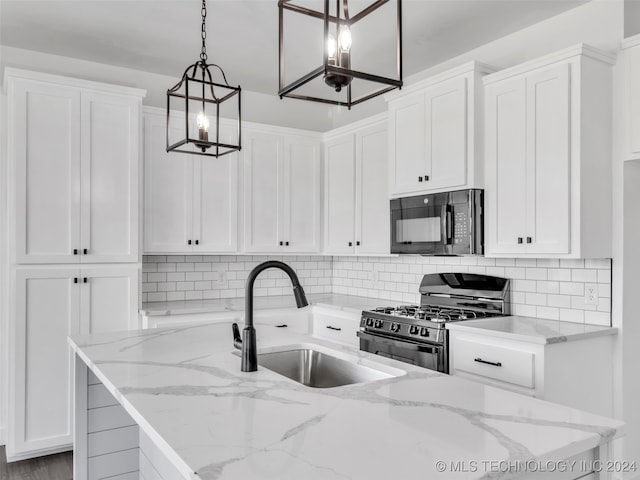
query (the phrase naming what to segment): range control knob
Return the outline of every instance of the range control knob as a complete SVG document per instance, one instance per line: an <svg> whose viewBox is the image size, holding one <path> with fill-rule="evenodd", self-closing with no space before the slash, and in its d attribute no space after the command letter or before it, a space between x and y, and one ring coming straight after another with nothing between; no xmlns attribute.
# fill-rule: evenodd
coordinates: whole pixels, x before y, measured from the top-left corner
<svg viewBox="0 0 640 480"><path fill-rule="evenodd" d="M383 321L378 319L378 320L375 321L375 328L382 328L384 324L384 322Z"/></svg>
<svg viewBox="0 0 640 480"><path fill-rule="evenodd" d="M371 318L367 318L366 321L366 326L369 327L373 326L374 322L375 321Z"/></svg>
<svg viewBox="0 0 640 480"><path fill-rule="evenodd" d="M415 325L411 325L413 326L410 326L409 331L410 334L414 335L418 334L419 330L419 327Z"/></svg>
<svg viewBox="0 0 640 480"><path fill-rule="evenodd" d="M429 332L428 328L424 327L423 326L420 330L420 336L427 337L429 336Z"/></svg>
<svg viewBox="0 0 640 480"><path fill-rule="evenodd" d="M393 332L398 332L400 329L400 325L397 323L395 322L390 325L390 330Z"/></svg>

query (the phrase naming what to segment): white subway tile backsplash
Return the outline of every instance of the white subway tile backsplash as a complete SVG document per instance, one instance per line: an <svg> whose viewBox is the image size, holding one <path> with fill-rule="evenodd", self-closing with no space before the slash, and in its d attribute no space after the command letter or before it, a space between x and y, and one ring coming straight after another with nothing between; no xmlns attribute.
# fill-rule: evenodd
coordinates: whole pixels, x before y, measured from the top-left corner
<svg viewBox="0 0 640 480"><path fill-rule="evenodd" d="M611 306L611 259L580 259L576 260L467 257L425 257L410 255L391 257L264 256L185 255L154 255L143 258L142 301L161 301L242 297L246 279L251 269L266 259L286 261L295 269L307 293L339 293L365 296L407 303L420 303L418 288L423 274L441 272L464 272L504 276L511 279L512 314L569 321L609 325ZM256 281L254 292L255 296L284 295L290 293L290 281L282 271L266 270ZM598 284L599 305L586 305L584 299L585 283Z"/></svg>

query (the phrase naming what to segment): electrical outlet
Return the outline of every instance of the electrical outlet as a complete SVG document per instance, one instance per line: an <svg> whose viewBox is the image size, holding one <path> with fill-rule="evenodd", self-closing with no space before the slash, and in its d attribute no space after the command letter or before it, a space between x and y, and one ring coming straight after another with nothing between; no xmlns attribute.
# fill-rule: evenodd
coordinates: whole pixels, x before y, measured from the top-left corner
<svg viewBox="0 0 640 480"><path fill-rule="evenodd" d="M598 286L595 284L585 284L585 293L584 300L586 305L592 305L597 306L599 301L598 290Z"/></svg>

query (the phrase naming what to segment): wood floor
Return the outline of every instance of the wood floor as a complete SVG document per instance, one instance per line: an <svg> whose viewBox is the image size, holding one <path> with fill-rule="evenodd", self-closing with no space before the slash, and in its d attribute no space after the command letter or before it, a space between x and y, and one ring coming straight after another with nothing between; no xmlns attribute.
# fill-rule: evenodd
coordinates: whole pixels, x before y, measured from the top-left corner
<svg viewBox="0 0 640 480"><path fill-rule="evenodd" d="M7 464L6 459L5 448L3 445L0 449L0 480L71 480L73 476L72 452L67 452Z"/></svg>

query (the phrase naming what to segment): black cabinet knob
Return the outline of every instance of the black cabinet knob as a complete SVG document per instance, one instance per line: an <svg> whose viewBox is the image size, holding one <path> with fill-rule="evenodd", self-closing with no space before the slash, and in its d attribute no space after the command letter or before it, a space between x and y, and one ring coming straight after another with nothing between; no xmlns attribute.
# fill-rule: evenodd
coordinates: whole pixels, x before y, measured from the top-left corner
<svg viewBox="0 0 640 480"><path fill-rule="evenodd" d="M83 249L83 254L86 255L88 254L88 249L84 248L86 249Z"/></svg>
<svg viewBox="0 0 640 480"><path fill-rule="evenodd" d="M360 246L360 241L357 241L356 244L356 246Z"/></svg>
<svg viewBox="0 0 640 480"><path fill-rule="evenodd" d="M192 244L192 240L188 240L187 244L188 242L188 245L190 245Z"/></svg>
<svg viewBox="0 0 640 480"><path fill-rule="evenodd" d="M74 249L73 252L74 255L78 255L78 249Z"/></svg>
<svg viewBox="0 0 640 480"><path fill-rule="evenodd" d="M349 247L353 246L353 242L348 242L348 246L351 246Z"/></svg>
<svg viewBox="0 0 640 480"><path fill-rule="evenodd" d="M524 243L523 242L523 238L522 237L518 237L517 239L517 243L520 244Z"/></svg>
<svg viewBox="0 0 640 480"><path fill-rule="evenodd" d="M86 277L83 278L83 283L88 283L88 278Z"/></svg>
<svg viewBox="0 0 640 480"><path fill-rule="evenodd" d="M430 177L427 175L425 175L424 179L425 181L429 181Z"/></svg>
<svg viewBox="0 0 640 480"><path fill-rule="evenodd" d="M526 242L529 244L533 243L532 242L532 237L526 237Z"/></svg>
<svg viewBox="0 0 640 480"><path fill-rule="evenodd" d="M198 245L199 245L199 240L195 240L195 244Z"/></svg>
<svg viewBox="0 0 640 480"><path fill-rule="evenodd" d="M282 241L280 241L279 244L281 246L283 246L284 242Z"/></svg>
<svg viewBox="0 0 640 480"><path fill-rule="evenodd" d="M423 177L421 176L419 176L418 179L419 182L423 182Z"/></svg>
<svg viewBox="0 0 640 480"><path fill-rule="evenodd" d="M289 241L286 241L285 244L287 246L289 246Z"/></svg>
<svg viewBox="0 0 640 480"><path fill-rule="evenodd" d="M79 280L77 277L74 277L73 282L74 280L74 284L77 284Z"/></svg>

